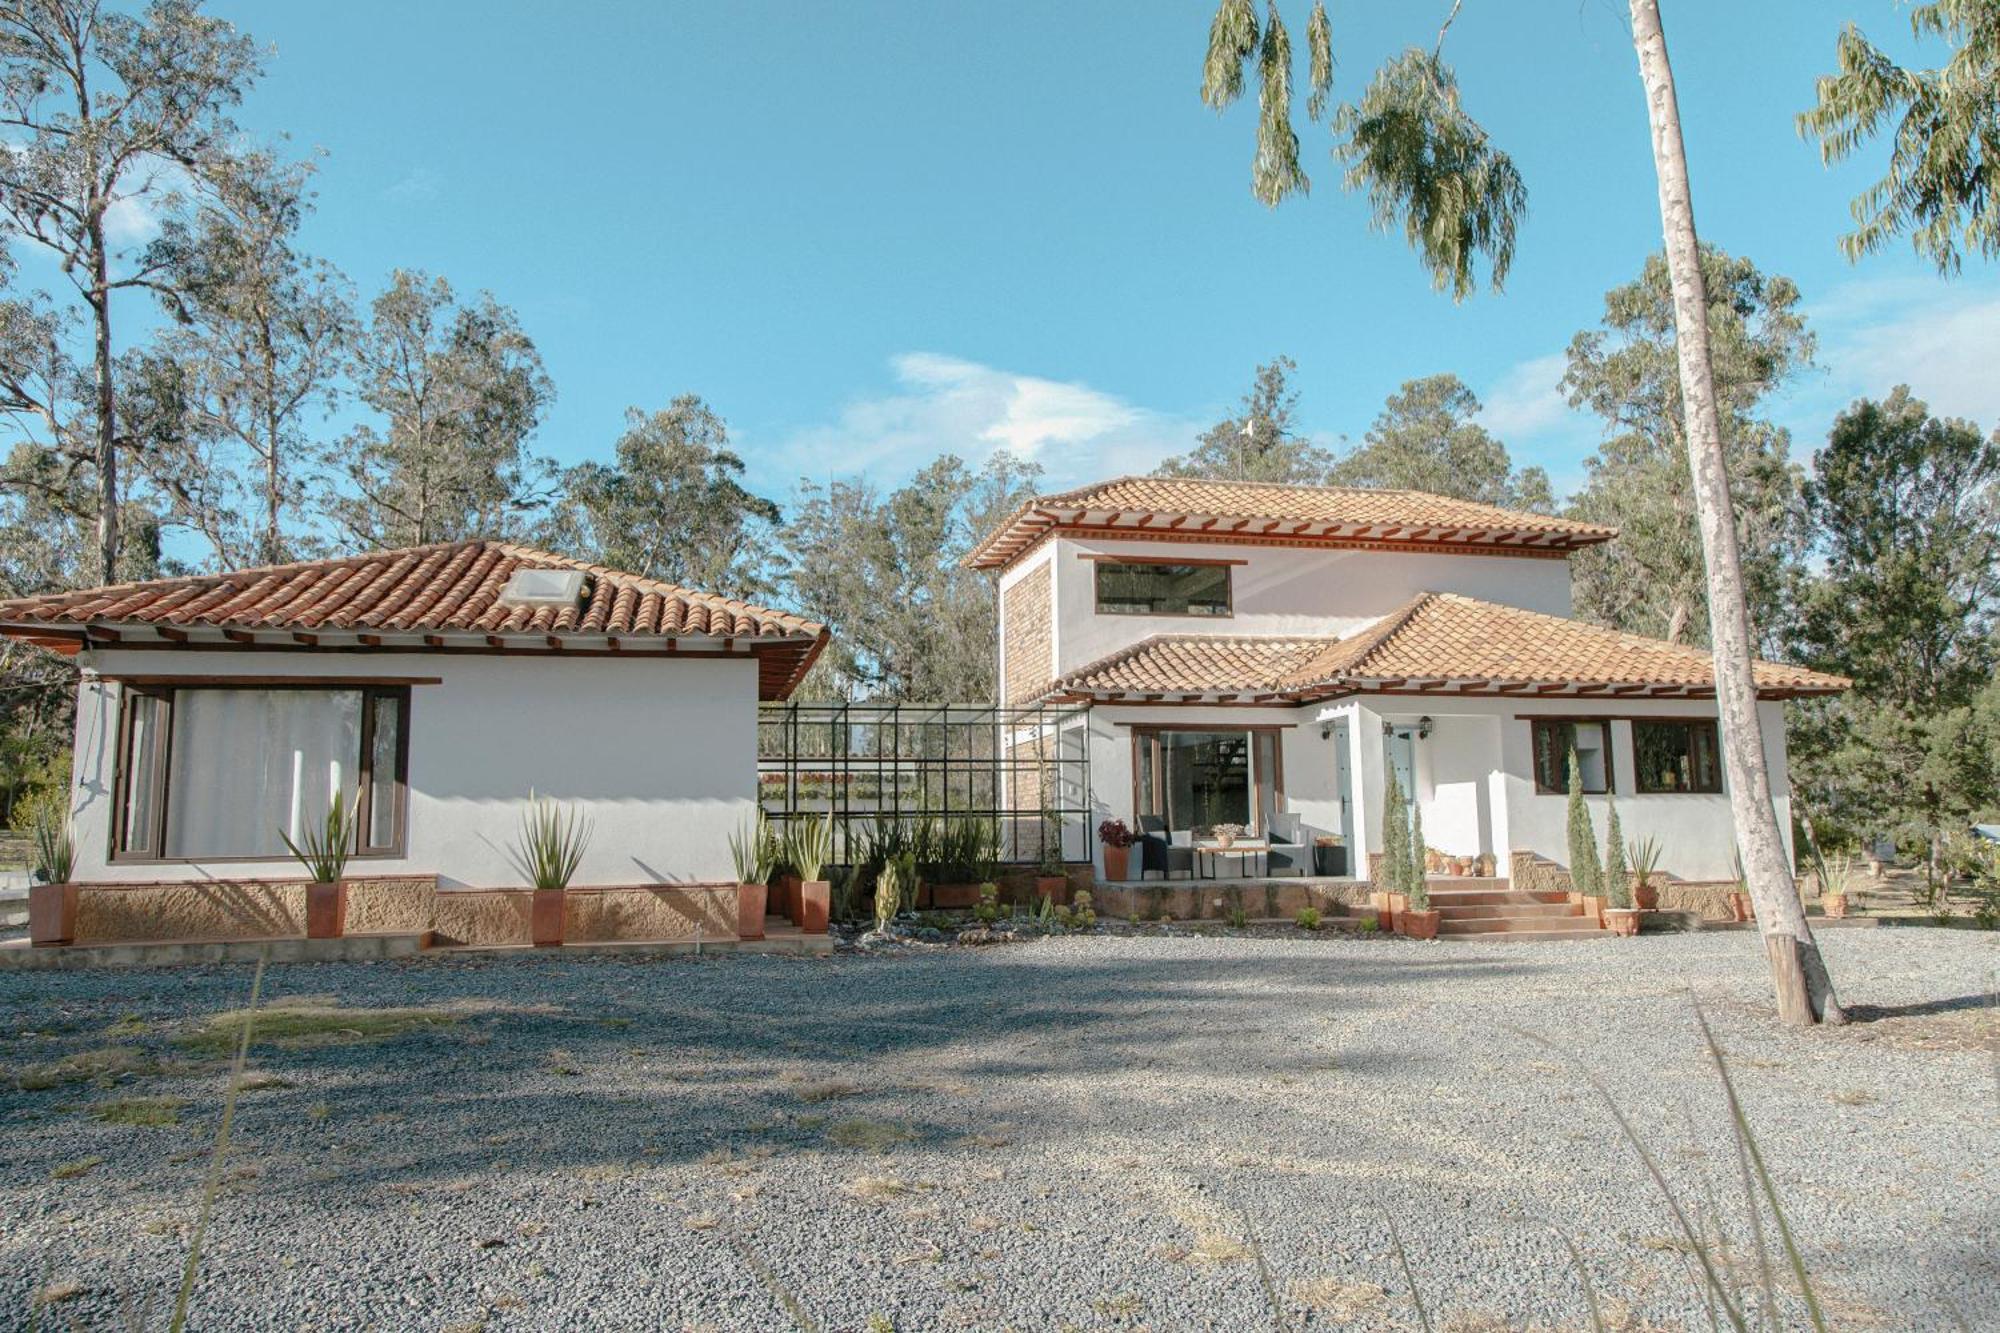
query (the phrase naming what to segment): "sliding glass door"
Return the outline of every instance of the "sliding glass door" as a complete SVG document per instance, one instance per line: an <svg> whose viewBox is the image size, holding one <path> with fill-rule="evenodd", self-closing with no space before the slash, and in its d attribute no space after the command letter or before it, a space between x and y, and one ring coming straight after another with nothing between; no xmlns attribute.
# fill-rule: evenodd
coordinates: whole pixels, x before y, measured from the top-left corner
<svg viewBox="0 0 2000 1333"><path fill-rule="evenodd" d="M1234 824L1259 833L1267 829L1281 793L1277 754L1279 737L1276 729L1254 728L1227 730L1161 726L1134 728L1136 813L1161 817L1169 829L1204 833L1217 824Z"/></svg>

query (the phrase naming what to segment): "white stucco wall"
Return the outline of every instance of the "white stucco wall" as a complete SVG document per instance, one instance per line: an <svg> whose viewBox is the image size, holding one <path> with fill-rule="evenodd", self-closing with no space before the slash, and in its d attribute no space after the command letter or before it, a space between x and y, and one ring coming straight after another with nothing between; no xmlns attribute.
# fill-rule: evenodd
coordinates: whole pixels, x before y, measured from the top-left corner
<svg viewBox="0 0 2000 1333"><path fill-rule="evenodd" d="M358 874L436 873L444 887L507 887L526 883L507 857L528 790L580 806L594 822L594 835L574 884L585 885L734 881L727 836L754 812L758 669L751 658L735 661L380 653L104 651L86 655L83 667L113 673L236 676L439 677L442 683L411 687L407 855L353 861ZM79 881L191 880L299 874L293 861L165 863L109 861L118 687L87 674L79 691L73 804Z"/></svg>
<svg viewBox="0 0 2000 1333"><path fill-rule="evenodd" d="M1060 537L1043 544L1054 558L1057 671L1064 674L1128 645L1160 634L1345 635L1400 607L1423 591L1450 592L1564 617L1571 611L1569 568L1563 559L1421 554L1371 550L1286 548L1240 545ZM1094 565L1085 555L1179 557L1188 560L1240 559L1247 563L1232 567L1232 617L1101 615L1095 609Z"/></svg>

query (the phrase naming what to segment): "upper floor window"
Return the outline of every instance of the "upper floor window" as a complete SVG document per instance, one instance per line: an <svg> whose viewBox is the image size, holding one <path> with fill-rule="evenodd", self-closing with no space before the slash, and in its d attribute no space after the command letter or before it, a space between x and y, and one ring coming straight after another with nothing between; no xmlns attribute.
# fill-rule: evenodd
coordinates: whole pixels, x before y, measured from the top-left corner
<svg viewBox="0 0 2000 1333"><path fill-rule="evenodd" d="M1633 724L1637 791L1644 793L1721 793L1722 787L1716 722L1706 719L1681 720L1635 720Z"/></svg>
<svg viewBox="0 0 2000 1333"><path fill-rule="evenodd" d="M1231 615L1231 565L1219 563L1099 560L1095 566L1096 610L1101 614L1169 615L1223 617Z"/></svg>
<svg viewBox="0 0 2000 1333"><path fill-rule="evenodd" d="M1575 751L1583 793L1603 794L1612 790L1613 781L1608 722L1538 719L1532 722L1532 744L1536 786L1538 793L1560 795L1568 792L1568 762L1571 751Z"/></svg>
<svg viewBox="0 0 2000 1333"><path fill-rule="evenodd" d="M125 686L118 756L116 858L145 860L288 859L285 835L300 843L308 829L321 829L336 791L350 805L357 825L354 855L397 855L404 841L408 687L319 688L303 685L259 688Z"/></svg>

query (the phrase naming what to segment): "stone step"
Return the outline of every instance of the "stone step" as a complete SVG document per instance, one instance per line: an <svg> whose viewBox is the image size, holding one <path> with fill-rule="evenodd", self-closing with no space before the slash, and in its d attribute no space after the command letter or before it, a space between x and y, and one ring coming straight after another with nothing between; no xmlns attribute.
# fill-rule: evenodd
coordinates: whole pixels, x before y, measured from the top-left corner
<svg viewBox="0 0 2000 1333"><path fill-rule="evenodd" d="M1526 928L1505 931L1472 933L1450 932L1457 938L1494 942L1509 941L1580 940L1617 939L1609 930L1580 925L1575 927L1557 926ZM1441 935L1447 932L1441 926Z"/></svg>
<svg viewBox="0 0 2000 1333"><path fill-rule="evenodd" d="M1438 907L1515 904L1524 905L1547 904L1567 904L1567 895L1558 893L1531 893L1516 891L1488 891L1434 890L1429 891L1432 904Z"/></svg>
<svg viewBox="0 0 2000 1333"><path fill-rule="evenodd" d="M1503 891L1509 890L1510 882L1506 877L1456 876L1436 874L1426 874L1426 882L1434 891L1447 890Z"/></svg>
<svg viewBox="0 0 2000 1333"><path fill-rule="evenodd" d="M1489 934L1561 931L1592 934L1603 933L1603 928L1594 922L1587 922L1581 917L1503 916L1471 919L1440 919L1440 933L1459 934Z"/></svg>
<svg viewBox="0 0 2000 1333"><path fill-rule="evenodd" d="M1433 907L1440 912L1442 921L1502 918L1560 919L1573 917L1581 921L1581 912L1565 903L1548 903L1525 901L1471 904L1442 903L1433 898Z"/></svg>

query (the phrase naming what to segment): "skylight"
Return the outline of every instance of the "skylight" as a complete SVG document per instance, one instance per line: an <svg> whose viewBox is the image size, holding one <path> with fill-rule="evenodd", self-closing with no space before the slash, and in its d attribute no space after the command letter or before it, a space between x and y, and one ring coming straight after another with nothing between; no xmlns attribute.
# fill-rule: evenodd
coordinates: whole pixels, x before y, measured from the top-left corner
<svg viewBox="0 0 2000 1333"><path fill-rule="evenodd" d="M498 600L503 604L527 606L575 606L583 590L585 572L580 570L523 568L513 571Z"/></svg>

